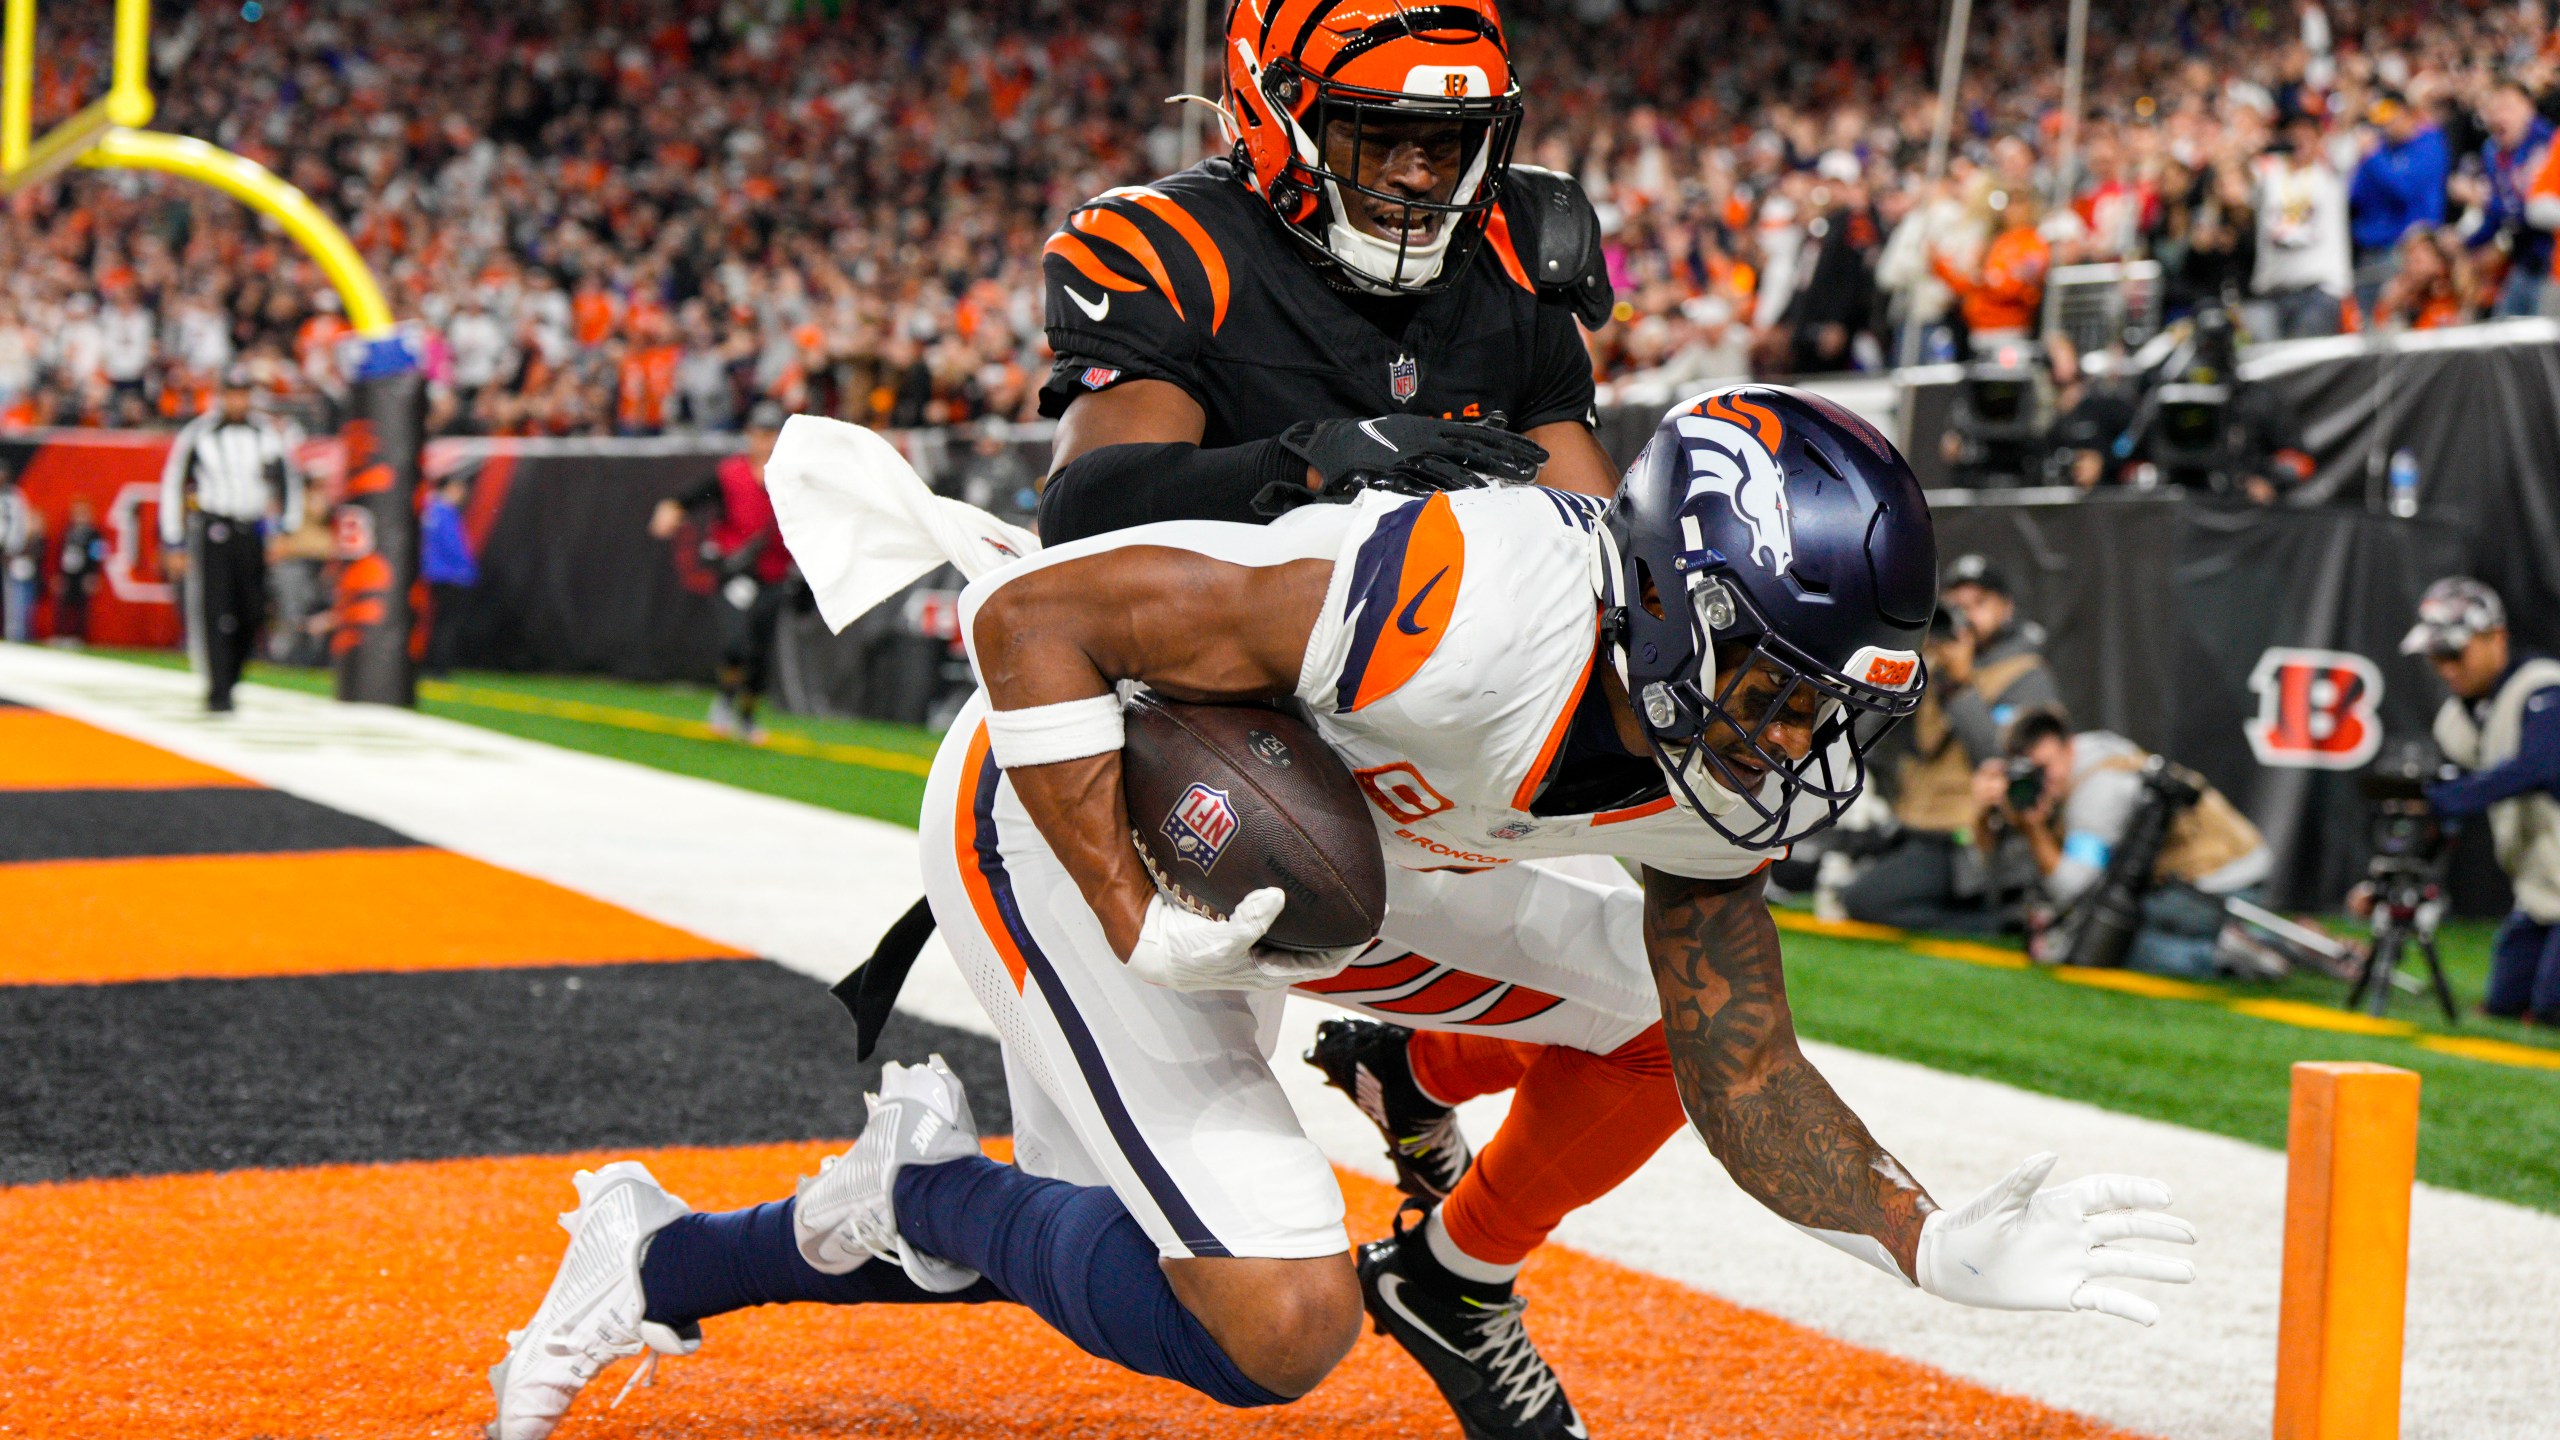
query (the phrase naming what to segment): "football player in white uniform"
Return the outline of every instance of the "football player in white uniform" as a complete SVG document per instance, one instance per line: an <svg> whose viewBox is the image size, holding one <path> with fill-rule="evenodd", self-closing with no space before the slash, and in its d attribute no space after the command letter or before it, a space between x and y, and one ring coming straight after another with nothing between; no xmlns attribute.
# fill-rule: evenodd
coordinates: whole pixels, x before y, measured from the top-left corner
<svg viewBox="0 0 2560 1440"><path fill-rule="evenodd" d="M1002 1038L1015 1119L1015 1166L983 1158L959 1082L940 1066L890 1067L863 1138L786 1201L720 1216L695 1214L628 1162L582 1178L569 1255L542 1309L495 1372L501 1440L538 1440L600 1367L621 1354L689 1352L703 1317L753 1304L1015 1300L1092 1353L1240 1406L1283 1402L1311 1390L1351 1347L1365 1306L1336 1183L1270 1073L1267 1044L1288 987L1368 1008L1419 983L1475 985L1478 1003L1420 1023L1460 1024L1497 1006L1535 1015L1547 1044L1603 1050L1661 1020L1682 1105L1737 1184L1798 1227L1904 1281L1961 1303L2016 1309L2092 1309L2151 1324L2157 1308L2110 1279L2188 1280L2188 1265L2119 1242L2192 1240L2158 1181L2102 1175L2042 1189L2054 1157L2038 1156L1964 1207L1944 1210L1874 1138L1797 1048L1761 875L1770 853L1830 822L1863 787L1867 754L1926 683L1916 652L1935 600L1935 544L1917 480L1873 428L1815 396L1764 385L1711 393L1669 415L1607 508L1532 486L1310 506L1265 529L1194 522L1146 526L1048 550L974 583L961 620L984 690L954 725L929 780L921 831L927 893L942 931ZM1221 919L1167 903L1131 846L1119 768L1121 683L1192 701L1295 698L1362 782L1391 865L1388 920L1376 951L1304 954L1263 945L1282 893L1260 890ZM1644 866L1640 893L1515 861L1580 854L1627 856ZM1521 1411L1581 1429L1544 1366L1522 1366ZM1392 1282L1369 1292L1381 1321L1416 1321ZM1465 956L1463 974L1420 956Z"/></svg>

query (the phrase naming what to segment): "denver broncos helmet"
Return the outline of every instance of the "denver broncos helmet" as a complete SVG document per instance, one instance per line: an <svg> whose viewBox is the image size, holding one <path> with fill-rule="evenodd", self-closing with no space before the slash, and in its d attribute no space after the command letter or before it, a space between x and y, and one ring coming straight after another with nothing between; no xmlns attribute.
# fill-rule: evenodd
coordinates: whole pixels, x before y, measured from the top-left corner
<svg viewBox="0 0 2560 1440"><path fill-rule="evenodd" d="M1226 27L1224 111L1239 173L1302 244L1354 286L1376 293L1426 294L1454 282L1482 241L1517 134L1523 106L1494 0L1234 0ZM1362 156L1380 157L1424 129L1453 144L1454 187L1427 198L1361 185ZM1349 205L1361 201L1396 206L1392 240L1355 225Z"/></svg>
<svg viewBox="0 0 2560 1440"><path fill-rule="evenodd" d="M1810 392L1749 384L1709 391L1666 414L1604 517L1596 574L1605 642L1652 750L1679 800L1738 846L1773 850L1833 823L1864 787L1868 756L1892 725L1915 710L1927 678L1918 651L1936 604L1936 555L1932 522L1917 479L1901 455L1867 422ZM1805 688L1819 701L1811 750L1794 760L1765 741L1771 722ZM1746 716L1729 708L1742 677L1755 664L1773 669L1783 683L1764 709ZM1749 783L1706 742L1719 726L1731 726L1766 775Z"/></svg>

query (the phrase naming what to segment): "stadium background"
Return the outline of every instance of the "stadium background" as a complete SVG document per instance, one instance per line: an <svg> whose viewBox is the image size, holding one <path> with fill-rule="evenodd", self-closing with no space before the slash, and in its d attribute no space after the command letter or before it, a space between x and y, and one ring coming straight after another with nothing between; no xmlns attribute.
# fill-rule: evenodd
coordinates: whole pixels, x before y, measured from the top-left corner
<svg viewBox="0 0 2560 1440"><path fill-rule="evenodd" d="M857 1073L816 988L752 955L840 973L887 917L829 911L825 943L774 937L728 915L682 915L386 792L400 757L503 735L899 825L911 824L925 734L956 687L945 576L835 638L795 617L771 746L720 745L696 721L714 650L710 582L642 534L651 504L705 476L755 398L887 428L945 493L1018 514L1046 460L1037 253L1070 204L1180 163L1180 9L1136 4L635 4L160 6L152 56L160 126L264 161L345 225L428 356L431 476L462 475L484 582L456 624L466 674L426 690L427 728L374 728L308 708L330 550L325 530L300 538L259 725L227 738L185 721L159 675L180 635L151 539L164 437L236 363L305 431L301 457L325 495L338 483L342 316L317 268L234 202L162 177L77 172L15 198L0 225L0 451L57 532L77 496L101 514L114 550L92 633L114 662L1 653L0 882L0 1029L27 1038L1 1092L0 1207L22 1245L13 1329L51 1339L0 1379L0 1430L213 1433L254 1412L279 1433L405 1433L469 1413L468 1364L383 1378L342 1361L195 1396L149 1375L148 1349L254 1370L266 1325L288 1345L388 1347L421 1292L459 1355L515 1300L402 1268L399 1288L278 1252L279 1218L353 1204L430 1219L497 1202L536 1216L558 1200L559 1151L697 1145L698 1203L766 1189L848 1120ZM1948 178L1924 180L1943 13L1931 3L1698 7L1590 0L1507 6L1530 94L1522 157L1579 175L1603 210L1620 313L1590 338L1613 452L1682 392L1731 376L1803 377L1886 422L1938 485L1962 307L1892 244L1916 220L1959 261L1987 240L1993 188L2049 197L2056 264L2153 264L2149 319L2099 306L2099 351L2251 280L2243 183L2289 117L2315 118L2344 178L2385 89L2426 107L2447 138L2446 285L2344 337L2254 344L2245 367L2304 417L2312 476L2266 509L2155 491L1942 490L1942 532L2020 575L2076 713L2196 762L2283 839L2282 903L2327 909L2361 866L2361 806L2348 777L2262 767L2241 738L2257 658L2278 645L2363 653L2383 667L2388 729L2422 725L2434 682L2390 647L2418 588L2454 568L2500 583L2528 642L2560 646L2560 511L2551 489L2560 335L2525 287L2550 250L2480 164L2503 79L2549 101L2560 42L2536 5L2094 6L2084 120L2061 170L2063 6L1977 4ZM1811 926L1789 939L1807 1033L1845 1047L2265 1147L2282 1142L2282 1064L2309 1055L2383 1059L2427 1074L2426 1180L2480 1233L2523 1238L2560 1203L2553 1054L2533 1031L2417 1015L2341 1027L2324 984L2141 990L2054 983L1994 947ZM1757 1279L1562 1256L1542 1286L1584 1314L1653 1312L1776 1356L1705 1415L1742 1433L1925 1433L1956 1412L1999 1434L2101 1433L2071 1408L2152 1433L2232 1433L2164 1401L2112 1400L1954 1352L1915 1357L1847 1309L1792 1311ZM2446 1435L2523 1433L2559 1399L2487 1334L2425 1351L2411 1403ZM124 1225L289 1271L210 1331L186 1294L119 1316L113 1298L156 1284ZM55 4L42 16L38 129L95 95L107 68L105 8ZM861 1388L836 1335L804 1323L748 1347L811 1407ZM1309 1424L1387 1434L1439 1423L1413 1377L1366 1349L1350 1405ZM1614 1434L1696 1419L1679 1371L1632 1366L1600 1394ZM1110 1425L1191 1426L1041 1351L1029 1371ZM868 1424L916 1423L952 1333L921 1338ZM925 1428L1062 1423L1072 1404L931 1414ZM707 1385L712 1427L757 1415L752 1363ZM2422 475L2420 516L2387 515L2377 478L2405 450ZM659 1057L645 1101L581 1067L633 1052ZM984 1048L943 1014L899 1037L904 1050ZM1625 1337L1581 1318L1565 1363L1599 1367ZM369 905L328 869L418 867ZM2476 996L2488 933L2454 932L2456 983ZM2504 906L2494 872L2471 856L2461 898L2480 915ZM1801 1331L1660 1279L1668 1273L1811 1327ZM273 909L250 926L217 899L244 884ZM2192 1405L2263 1405L2217 1373ZM703 823L667 791L655 843ZM342 1259L368 1242L342 1222L316 1250ZM2162 1351L2127 1388L2203 1361ZM493 925L411 924L479 906Z"/></svg>

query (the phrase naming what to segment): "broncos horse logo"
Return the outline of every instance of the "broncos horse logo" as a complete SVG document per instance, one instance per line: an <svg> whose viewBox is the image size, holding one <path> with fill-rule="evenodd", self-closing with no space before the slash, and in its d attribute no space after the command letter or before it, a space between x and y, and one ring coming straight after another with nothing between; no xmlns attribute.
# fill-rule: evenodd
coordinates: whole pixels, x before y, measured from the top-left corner
<svg viewBox="0 0 2560 1440"><path fill-rule="evenodd" d="M1793 560L1791 517L1784 476L1775 455L1784 438L1784 424L1773 411L1738 394L1719 393L1710 395L1676 422L1690 470L1689 502L1709 493L1723 496L1738 519L1751 530L1751 555L1774 574L1786 574Z"/></svg>

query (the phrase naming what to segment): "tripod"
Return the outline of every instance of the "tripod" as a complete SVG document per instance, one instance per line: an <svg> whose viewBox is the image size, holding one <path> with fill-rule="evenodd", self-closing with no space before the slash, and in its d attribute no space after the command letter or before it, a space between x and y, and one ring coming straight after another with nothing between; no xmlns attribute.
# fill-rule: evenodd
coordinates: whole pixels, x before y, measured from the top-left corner
<svg viewBox="0 0 2560 1440"><path fill-rule="evenodd" d="M2345 1008L2379 1016L2386 1014L2397 975L2413 942L2427 969L2431 988L2448 1024L2458 1024L2457 1008L2440 961L2436 934L2447 907L2435 865L2397 857L2377 857L2371 877L2374 898L2372 938L2363 964L2345 1000Z"/></svg>

